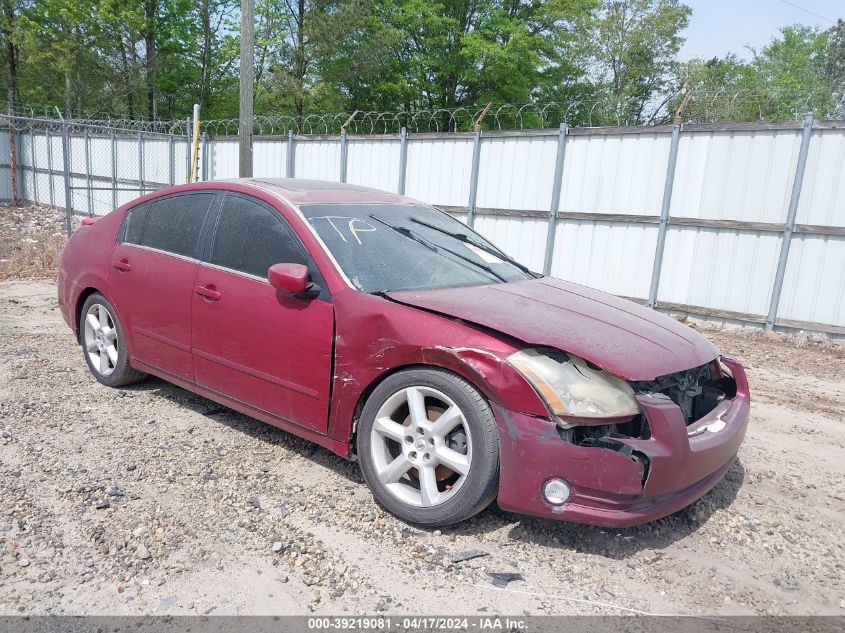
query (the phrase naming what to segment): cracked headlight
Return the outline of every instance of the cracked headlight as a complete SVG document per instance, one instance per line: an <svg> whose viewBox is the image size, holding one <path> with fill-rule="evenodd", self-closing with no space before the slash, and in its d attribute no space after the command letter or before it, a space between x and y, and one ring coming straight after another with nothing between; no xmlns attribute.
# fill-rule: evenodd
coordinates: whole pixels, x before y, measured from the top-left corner
<svg viewBox="0 0 845 633"><path fill-rule="evenodd" d="M585 418L602 418L632 416L638 414L640 410L632 388L626 381L591 366L583 359L552 349L525 349L510 355L508 360L534 387L541 395L554 413L559 416Z"/></svg>

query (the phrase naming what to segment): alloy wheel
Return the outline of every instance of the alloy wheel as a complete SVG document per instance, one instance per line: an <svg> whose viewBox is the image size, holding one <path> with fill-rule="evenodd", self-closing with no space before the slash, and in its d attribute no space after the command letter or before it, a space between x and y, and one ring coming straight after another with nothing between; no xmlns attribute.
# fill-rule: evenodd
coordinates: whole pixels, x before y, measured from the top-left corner
<svg viewBox="0 0 845 633"><path fill-rule="evenodd" d="M387 399L378 410L371 431L371 455L378 479L393 496L405 503L419 507L433 507L441 504L453 497L466 480L472 461L472 442L468 424L463 412L448 396L433 387L411 386L398 391Z"/></svg>
<svg viewBox="0 0 845 633"><path fill-rule="evenodd" d="M84 345L93 369L102 376L108 376L114 372L118 359L118 340L114 317L104 305L95 303L90 306L85 316L84 325Z"/></svg>

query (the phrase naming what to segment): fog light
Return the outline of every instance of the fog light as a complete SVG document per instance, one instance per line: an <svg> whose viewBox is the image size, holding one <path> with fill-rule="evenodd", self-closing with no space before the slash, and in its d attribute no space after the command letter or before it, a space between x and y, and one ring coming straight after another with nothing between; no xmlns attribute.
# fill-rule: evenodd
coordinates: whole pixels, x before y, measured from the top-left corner
<svg viewBox="0 0 845 633"><path fill-rule="evenodd" d="M561 505L567 501L570 495L570 489L568 485L565 481L558 479L549 479L543 486L542 492L544 497L547 502L553 505Z"/></svg>

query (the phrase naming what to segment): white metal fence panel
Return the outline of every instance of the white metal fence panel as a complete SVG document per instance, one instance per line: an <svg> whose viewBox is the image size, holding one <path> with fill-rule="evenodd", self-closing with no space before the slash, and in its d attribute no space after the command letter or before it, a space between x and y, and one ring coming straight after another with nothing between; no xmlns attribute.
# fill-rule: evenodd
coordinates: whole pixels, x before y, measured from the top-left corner
<svg viewBox="0 0 845 633"><path fill-rule="evenodd" d="M238 177L238 170L239 152L237 140L232 139L201 142L200 147L205 149L208 153L205 177L202 173L202 169L200 169L199 179L205 178L211 180L234 178Z"/></svg>
<svg viewBox="0 0 845 633"><path fill-rule="evenodd" d="M780 223L785 220L801 135L800 131L774 130L732 132L683 132L681 136L670 212L670 216Z"/></svg>
<svg viewBox="0 0 845 633"><path fill-rule="evenodd" d="M9 199L12 197L11 174L11 169L7 157L4 165L0 170L0 196L4 199ZM10 153L9 138L7 130L0 134L0 156L9 157Z"/></svg>
<svg viewBox="0 0 845 633"><path fill-rule="evenodd" d="M653 225L613 222L600 222L576 220L559 220L556 229L555 249L551 270L551 275L618 295L643 299L648 296L652 263L657 236L657 227Z"/></svg>
<svg viewBox="0 0 845 633"><path fill-rule="evenodd" d="M669 149L669 136L665 133L654 133L644 132L631 134L571 135L567 142L560 207L560 211L635 215L640 214L657 215L660 209Z"/></svg>
<svg viewBox="0 0 845 633"><path fill-rule="evenodd" d="M533 270L539 270L543 269L544 246L547 227L547 221L534 219L509 216L477 216L473 227L503 250L509 255Z"/></svg>
<svg viewBox="0 0 845 633"><path fill-rule="evenodd" d="M798 235L792 240L779 311L779 318L845 327L845 237L806 235Z"/></svg>
<svg viewBox="0 0 845 633"><path fill-rule="evenodd" d="M397 193L399 183L400 143L398 139L381 140L370 138L363 140L357 140L350 138L348 144L347 183L372 187Z"/></svg>
<svg viewBox="0 0 845 633"><path fill-rule="evenodd" d="M263 139L254 141L253 146L253 174L259 178L284 178L287 172L287 141L273 140L267 140Z"/></svg>
<svg viewBox="0 0 845 633"><path fill-rule="evenodd" d="M478 207L524 210L537 210L548 211L550 207L557 149L557 136L511 137L482 139L477 200Z"/></svg>
<svg viewBox="0 0 845 633"><path fill-rule="evenodd" d="M669 128L647 129L572 130L566 137L553 249L546 263L547 215L555 205L553 193L559 137L556 131L493 133L481 135L474 227L518 260L538 271L548 263L552 275L619 295L648 300L672 136ZM657 306L690 306L701 313L764 323L772 299L802 135L800 124L743 125L691 127L681 130L657 297ZM818 125L810 137L806 167L777 318L786 325L812 325L845 335L845 127L835 122ZM147 191L188 181L192 149L187 137L115 131L75 132L69 135L70 198L74 211L99 216ZM402 141L395 135L346 138L346 182L397 192L404 181L406 195L447 208L464 223L471 196L474 134L409 134L403 174ZM256 137L253 160L255 177L284 177L292 171L297 178L341 179L342 144L339 136L294 136L294 170L288 169L288 137ZM55 127L18 133L18 191L23 198L62 209L65 205L63 136ZM213 180L238 176L238 145L235 137L202 138L196 176ZM8 158L0 168L0 198L12 197ZM0 135L0 156L9 156L8 132Z"/></svg>
<svg viewBox="0 0 845 633"><path fill-rule="evenodd" d="M798 224L845 227L845 133L841 130L817 130L810 144L806 172L799 203L797 220Z"/></svg>
<svg viewBox="0 0 845 633"><path fill-rule="evenodd" d="M765 315L768 309L772 286L780 248L780 234L694 227L669 229L658 296L661 301L679 304L706 307L746 314Z"/></svg>
<svg viewBox="0 0 845 633"><path fill-rule="evenodd" d="M304 140L300 138L295 144L295 159L294 176L298 178L340 181L340 139L326 140L321 138Z"/></svg>
<svg viewBox="0 0 845 633"><path fill-rule="evenodd" d="M406 195L433 204L452 206L466 206L468 201L473 147L473 138L462 136L457 138L447 137L440 139L408 140Z"/></svg>

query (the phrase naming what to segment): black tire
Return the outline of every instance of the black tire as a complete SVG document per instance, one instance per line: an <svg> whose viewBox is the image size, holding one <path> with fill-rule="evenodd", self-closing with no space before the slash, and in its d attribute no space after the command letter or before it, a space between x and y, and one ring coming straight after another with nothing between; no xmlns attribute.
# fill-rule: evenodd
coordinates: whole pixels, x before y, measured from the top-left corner
<svg viewBox="0 0 845 633"><path fill-rule="evenodd" d="M90 371L100 383L110 387L119 387L139 382L147 378L148 374L134 369L130 365L125 335L114 308L106 298L100 293L93 293L85 301L80 312L79 339L85 359ZM86 317L93 306L103 306L107 310L117 336L116 341L117 359L109 369L108 373L101 372L99 367L95 366L86 345Z"/></svg>
<svg viewBox="0 0 845 633"><path fill-rule="evenodd" d="M378 503L388 511L404 521L424 527L441 527L455 524L465 520L484 510L496 498L499 474L499 438L498 425L486 400L471 384L453 373L437 369L408 369L390 376L375 389L366 402L361 414L357 431L357 453L363 476ZM461 411L466 422L463 426L469 433L472 444L472 454L468 472L462 484L449 499L438 505L422 507L407 503L395 496L379 479L372 452L372 429L378 411L387 400L404 389L415 386L433 388L448 396Z"/></svg>

